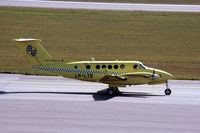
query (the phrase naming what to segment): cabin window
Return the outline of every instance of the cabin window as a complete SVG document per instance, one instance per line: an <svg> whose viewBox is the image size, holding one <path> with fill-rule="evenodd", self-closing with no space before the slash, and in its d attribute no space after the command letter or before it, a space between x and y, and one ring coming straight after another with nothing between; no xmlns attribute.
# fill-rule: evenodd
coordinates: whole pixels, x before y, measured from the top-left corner
<svg viewBox="0 0 200 133"><path fill-rule="evenodd" d="M112 65L108 65L108 69L112 69Z"/></svg>
<svg viewBox="0 0 200 133"><path fill-rule="evenodd" d="M106 65L102 65L103 70L105 67L106 69Z"/></svg>
<svg viewBox="0 0 200 133"><path fill-rule="evenodd" d="M114 68L117 69L118 69L118 65L114 65Z"/></svg>
<svg viewBox="0 0 200 133"><path fill-rule="evenodd" d="M138 65L134 65L133 67L134 69L138 69Z"/></svg>
<svg viewBox="0 0 200 133"><path fill-rule="evenodd" d="M77 65L75 65L74 68L77 69L80 67Z"/></svg>
<svg viewBox="0 0 200 133"><path fill-rule="evenodd" d="M123 64L119 66L121 67L119 68L124 69L125 67L125 65Z"/></svg>
<svg viewBox="0 0 200 133"><path fill-rule="evenodd" d="M86 69L90 69L92 67L90 65L86 65Z"/></svg>
<svg viewBox="0 0 200 133"><path fill-rule="evenodd" d="M96 65L96 69L100 69L100 65Z"/></svg>

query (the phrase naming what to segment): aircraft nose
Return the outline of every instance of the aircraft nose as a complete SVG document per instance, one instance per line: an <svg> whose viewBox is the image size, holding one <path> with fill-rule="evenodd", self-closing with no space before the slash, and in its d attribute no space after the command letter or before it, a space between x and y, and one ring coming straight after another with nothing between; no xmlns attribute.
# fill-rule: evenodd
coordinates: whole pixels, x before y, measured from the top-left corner
<svg viewBox="0 0 200 133"><path fill-rule="evenodd" d="M170 79L174 76L171 74L166 72L164 73L165 77L168 77L166 78Z"/></svg>
<svg viewBox="0 0 200 133"><path fill-rule="evenodd" d="M170 79L174 76L173 75L165 71L159 70L157 68L156 72L158 72L158 73L162 79L167 80L165 79Z"/></svg>

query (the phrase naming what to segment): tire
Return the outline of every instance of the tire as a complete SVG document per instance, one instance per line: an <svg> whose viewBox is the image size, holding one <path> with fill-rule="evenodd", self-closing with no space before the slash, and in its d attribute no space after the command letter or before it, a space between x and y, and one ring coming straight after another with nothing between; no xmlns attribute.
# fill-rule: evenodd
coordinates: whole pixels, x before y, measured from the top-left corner
<svg viewBox="0 0 200 133"><path fill-rule="evenodd" d="M115 92L111 89L108 89L108 95L113 95L114 93Z"/></svg>
<svg viewBox="0 0 200 133"><path fill-rule="evenodd" d="M170 89L166 89L165 92L166 95L170 95L171 94L171 90Z"/></svg>
<svg viewBox="0 0 200 133"><path fill-rule="evenodd" d="M120 92L117 87L112 87L107 89L107 94L110 95L114 95L112 96L120 94Z"/></svg>

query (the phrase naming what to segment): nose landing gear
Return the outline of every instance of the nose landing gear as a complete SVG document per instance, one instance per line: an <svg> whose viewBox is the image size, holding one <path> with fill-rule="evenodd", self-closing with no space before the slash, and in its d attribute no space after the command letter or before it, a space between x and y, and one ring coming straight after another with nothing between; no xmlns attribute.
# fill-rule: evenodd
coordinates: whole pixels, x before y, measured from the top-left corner
<svg viewBox="0 0 200 133"><path fill-rule="evenodd" d="M169 89L168 82L166 82L166 87L165 91L164 91L166 95L170 95L171 93L171 89Z"/></svg>

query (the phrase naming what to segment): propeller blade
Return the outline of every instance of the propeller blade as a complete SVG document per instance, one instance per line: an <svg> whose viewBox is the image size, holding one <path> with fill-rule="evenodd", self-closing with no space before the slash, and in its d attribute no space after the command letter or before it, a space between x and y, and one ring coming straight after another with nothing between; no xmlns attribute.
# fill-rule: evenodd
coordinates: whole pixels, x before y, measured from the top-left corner
<svg viewBox="0 0 200 133"><path fill-rule="evenodd" d="M155 77L155 69L153 71L152 78L154 81Z"/></svg>
<svg viewBox="0 0 200 133"><path fill-rule="evenodd" d="M153 71L153 76L155 73L155 68Z"/></svg>
<svg viewBox="0 0 200 133"><path fill-rule="evenodd" d="M156 74L155 69L153 70L152 79L152 83L154 84L155 79L160 78L160 76Z"/></svg>
<svg viewBox="0 0 200 133"><path fill-rule="evenodd" d="M152 84L154 84L155 76L155 69L153 69L152 80Z"/></svg>

